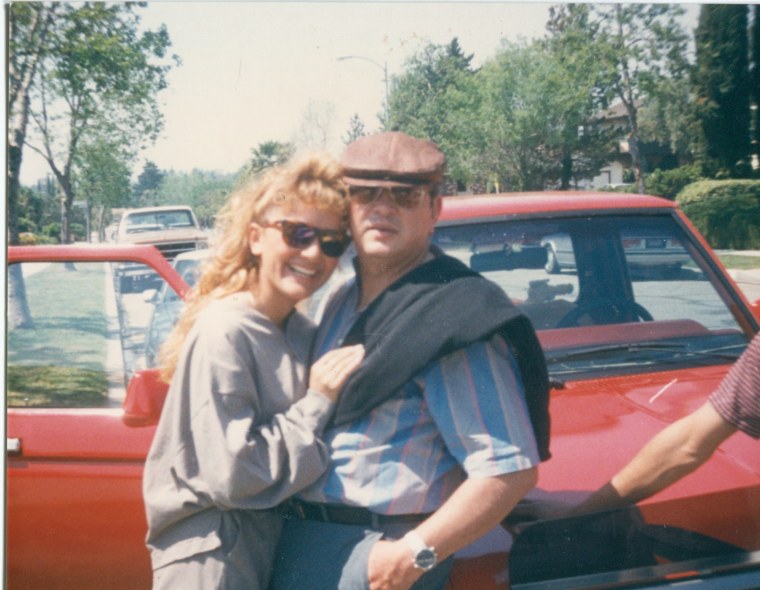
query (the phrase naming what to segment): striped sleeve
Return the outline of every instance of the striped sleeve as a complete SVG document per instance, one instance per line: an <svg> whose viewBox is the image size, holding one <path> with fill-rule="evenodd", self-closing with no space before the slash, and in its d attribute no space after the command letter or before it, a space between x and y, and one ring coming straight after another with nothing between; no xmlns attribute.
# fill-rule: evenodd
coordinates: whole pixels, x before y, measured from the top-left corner
<svg viewBox="0 0 760 590"><path fill-rule="evenodd" d="M496 335L489 342L478 342L442 358L429 369L424 376L425 397L431 414L450 453L455 457L469 477L491 477L529 468L539 463L535 439L528 415L522 384L516 362L505 342Z"/></svg>
<svg viewBox="0 0 760 590"><path fill-rule="evenodd" d="M756 439L760 438L760 333L753 338L748 347L731 369L714 393L710 397L710 402L719 414L729 423Z"/></svg>

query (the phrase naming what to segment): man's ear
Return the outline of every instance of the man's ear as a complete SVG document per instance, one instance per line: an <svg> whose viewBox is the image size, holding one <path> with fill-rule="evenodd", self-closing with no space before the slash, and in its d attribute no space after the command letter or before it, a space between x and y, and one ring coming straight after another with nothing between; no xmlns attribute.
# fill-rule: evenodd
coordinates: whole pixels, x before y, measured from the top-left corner
<svg viewBox="0 0 760 590"><path fill-rule="evenodd" d="M442 207L443 199L441 195L437 195L431 199L431 204L432 214L434 222L437 222L440 216L442 211Z"/></svg>
<svg viewBox="0 0 760 590"><path fill-rule="evenodd" d="M257 257L261 255L262 249L261 238L262 240L262 227L258 224L252 221L249 226L248 239L248 243L251 254Z"/></svg>

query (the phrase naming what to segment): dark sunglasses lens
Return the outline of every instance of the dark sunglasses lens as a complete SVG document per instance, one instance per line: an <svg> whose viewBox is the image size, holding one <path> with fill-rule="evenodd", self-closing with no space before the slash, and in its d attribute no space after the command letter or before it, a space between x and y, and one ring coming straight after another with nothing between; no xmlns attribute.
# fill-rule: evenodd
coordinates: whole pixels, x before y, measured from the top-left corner
<svg viewBox="0 0 760 590"><path fill-rule="evenodd" d="M367 205L373 203L381 198L382 194L387 191L395 205L404 208L414 208L419 202L421 194L420 190L415 188L395 187L391 189L375 187L369 188L360 188L351 190L351 196L357 200L360 204Z"/></svg>
<svg viewBox="0 0 760 590"><path fill-rule="evenodd" d="M338 258L345 252L349 241L343 238L324 236L320 240L320 246L322 251L327 257Z"/></svg>
<svg viewBox="0 0 760 590"><path fill-rule="evenodd" d="M350 190L350 196L354 198L362 204L368 204L372 202L379 196L377 189L371 188L358 188Z"/></svg>
<svg viewBox="0 0 760 590"><path fill-rule="evenodd" d="M312 228L304 224L295 224L283 223L282 226L284 236L289 246L297 248L306 248L312 243L317 236L316 231Z"/></svg>

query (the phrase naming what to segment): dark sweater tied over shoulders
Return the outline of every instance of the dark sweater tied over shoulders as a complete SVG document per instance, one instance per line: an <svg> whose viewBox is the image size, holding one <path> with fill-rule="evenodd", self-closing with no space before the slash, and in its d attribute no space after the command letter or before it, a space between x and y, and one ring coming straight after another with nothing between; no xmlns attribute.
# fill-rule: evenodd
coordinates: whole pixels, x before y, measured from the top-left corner
<svg viewBox="0 0 760 590"><path fill-rule="evenodd" d="M406 274L375 299L359 316L344 340L343 345L362 343L366 350L365 360L344 386L333 421L334 426L358 419L394 395L402 386L435 360L478 341L484 341L499 333L509 345L518 364L541 460L549 459L549 383L544 355L531 323L510 301L501 288L450 256L439 255Z"/></svg>

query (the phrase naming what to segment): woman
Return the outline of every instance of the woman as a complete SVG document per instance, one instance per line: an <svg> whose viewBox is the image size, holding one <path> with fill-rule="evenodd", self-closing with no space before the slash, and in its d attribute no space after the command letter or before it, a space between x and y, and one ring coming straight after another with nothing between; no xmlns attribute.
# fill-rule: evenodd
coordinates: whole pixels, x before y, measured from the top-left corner
<svg viewBox="0 0 760 590"><path fill-rule="evenodd" d="M297 303L314 293L330 276L347 244L347 194L338 164L327 156L313 156L288 167L277 168L233 195L222 215L222 234L213 256L190 295L187 307L163 349L164 375L172 383L146 464L143 489L149 528L147 542L152 557L154 589L266 588L281 521L273 507L318 478L327 465L328 453L318 437L329 418L342 383L363 358L362 347L342 348L314 363L306 385L313 325L295 309Z"/></svg>

